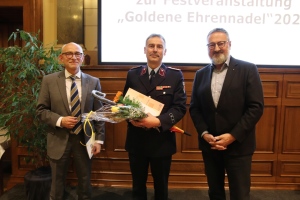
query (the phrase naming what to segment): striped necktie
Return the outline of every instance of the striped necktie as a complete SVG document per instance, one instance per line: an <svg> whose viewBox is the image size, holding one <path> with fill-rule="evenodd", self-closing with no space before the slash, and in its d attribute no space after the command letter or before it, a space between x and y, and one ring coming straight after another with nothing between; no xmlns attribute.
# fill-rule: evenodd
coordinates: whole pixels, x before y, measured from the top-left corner
<svg viewBox="0 0 300 200"><path fill-rule="evenodd" d="M72 131L74 134L78 134L82 129L82 125L80 116L81 114L80 106L80 102L79 95L77 87L76 82L75 83L76 76L70 76L70 78L72 81L70 96L71 104L71 108L72 116L77 117L78 121L78 123L73 127Z"/></svg>

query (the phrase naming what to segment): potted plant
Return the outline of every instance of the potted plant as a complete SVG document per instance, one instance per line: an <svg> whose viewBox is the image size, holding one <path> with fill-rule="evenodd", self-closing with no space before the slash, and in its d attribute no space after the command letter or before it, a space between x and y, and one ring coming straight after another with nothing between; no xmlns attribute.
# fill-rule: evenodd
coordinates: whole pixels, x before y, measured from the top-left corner
<svg viewBox="0 0 300 200"><path fill-rule="evenodd" d="M43 76L47 74L62 70L62 66L59 64L58 57L60 50L56 50L53 45L45 47L38 37L39 33L33 34L17 29L17 31L12 33L8 40L21 41L22 46L11 46L3 48L0 48L0 66L2 67L0 80L1 92L1 103L0 126L6 129L11 138L17 141L20 146L26 147L28 154L25 162L34 164L36 171L44 170L48 164L47 160L46 143L47 136L45 124L41 123L36 116L36 105L42 79Z"/></svg>

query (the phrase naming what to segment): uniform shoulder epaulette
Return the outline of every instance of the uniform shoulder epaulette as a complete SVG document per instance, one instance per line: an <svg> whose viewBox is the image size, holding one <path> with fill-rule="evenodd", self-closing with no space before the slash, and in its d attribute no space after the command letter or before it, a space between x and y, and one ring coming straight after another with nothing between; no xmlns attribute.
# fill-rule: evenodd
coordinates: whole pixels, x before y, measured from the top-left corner
<svg viewBox="0 0 300 200"><path fill-rule="evenodd" d="M134 66L136 67L132 67L131 70L140 68L141 67L143 66Z"/></svg>
<svg viewBox="0 0 300 200"><path fill-rule="evenodd" d="M181 69L171 67L167 67L170 69L180 71Z"/></svg>

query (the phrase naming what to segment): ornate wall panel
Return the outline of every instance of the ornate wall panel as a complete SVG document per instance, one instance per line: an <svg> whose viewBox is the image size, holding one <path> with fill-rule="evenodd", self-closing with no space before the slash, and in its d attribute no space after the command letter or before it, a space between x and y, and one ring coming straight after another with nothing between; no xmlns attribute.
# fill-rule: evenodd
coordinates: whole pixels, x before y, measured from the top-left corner
<svg viewBox="0 0 300 200"><path fill-rule="evenodd" d="M300 69L286 69L260 68L259 70L262 81L264 92L265 108L264 113L256 128L257 132L257 148L253 157L252 172L252 188L289 189L300 189L300 130L298 125L300 121ZM106 139L101 153L93 158L92 175L92 184L96 186L114 186L131 187L131 177L127 153L124 149L126 134L126 122L122 122L117 124L106 124ZM178 134L176 135L177 143L177 152L173 157L169 181L170 187L189 188L207 188L207 184L204 169L203 161L200 150L198 148L197 134L188 111L185 116L177 125L193 135L191 137ZM112 99L118 90L122 91L125 83L127 72L132 66L89 66L81 68L84 72L100 78L103 92L107 93L107 98ZM32 166L27 166L21 160L24 154L22 149L16 148L13 155L16 162L13 178L10 185L22 182L24 173L32 168ZM180 66L185 78L186 93L188 97L187 104L187 109L189 105L194 75L198 67L192 67ZM71 164L68 177L68 183L72 185L77 183L72 164ZM153 181L150 175L148 181L149 186L153 186Z"/></svg>
<svg viewBox="0 0 300 200"><path fill-rule="evenodd" d="M260 73L264 90L265 104L265 108L263 116L257 125L257 149L253 157L252 172L252 184L254 188L296 188L300 183L296 178L299 176L298 166L300 162L282 161L278 159L278 155L281 155L279 147L283 148L285 146L297 151L295 144L282 134L282 130L281 124L286 127L284 132L290 132L295 129L295 121L291 121L290 118L300 118L300 112L296 109L290 109L288 113L282 116L282 103L285 97L290 103L295 101L290 99L298 98L298 87L297 82L292 81L283 81L286 73L285 70L279 70L261 69ZM197 187L206 188L207 186L203 161L200 150L198 148L197 134L188 111L185 117L177 125L192 134L192 137L177 134L177 152L173 157L170 178L170 187ZM127 154L124 149L126 130L125 131L126 124L119 124L107 124L107 137L104 151L94 159L93 172L93 183L96 185L112 185L131 186L131 179ZM107 94L108 99L112 99L118 90L122 91L125 83L127 71L133 66L110 66L92 67L82 68L85 72L100 78L103 91ZM184 73L187 98L187 109L189 105L193 81L195 71L200 67L180 67ZM281 123L286 117L289 121L288 124ZM153 183L151 176L149 176L149 186ZM300 77L298 73L294 78ZM289 184L293 181L294 185ZM298 101L295 105L299 105Z"/></svg>
<svg viewBox="0 0 300 200"><path fill-rule="evenodd" d="M300 83L299 74L285 74L283 78L283 90L281 110L282 110L281 118L280 123L280 133L278 149L278 172L276 178L276 182L282 182L299 183L300 179L300 173L299 175L300 167L300 145L299 147L300 135L299 123L300 121ZM300 188L298 183L298 189Z"/></svg>

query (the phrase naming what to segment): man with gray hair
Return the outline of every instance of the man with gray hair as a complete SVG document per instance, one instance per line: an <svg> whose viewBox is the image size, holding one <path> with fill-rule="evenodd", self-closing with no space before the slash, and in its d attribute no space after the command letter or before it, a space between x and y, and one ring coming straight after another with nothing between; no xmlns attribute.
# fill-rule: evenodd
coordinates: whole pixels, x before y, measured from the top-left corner
<svg viewBox="0 0 300 200"><path fill-rule="evenodd" d="M127 134L125 148L128 152L133 181L132 186L132 194L133 200L147 200L147 188L146 186L148 174L148 168L150 167L154 183L155 200L168 200L168 181L172 157L176 152L176 141L175 134L169 130L174 125L182 119L186 112L186 96L184 88L184 79L181 70L167 67L161 62L166 53L166 43L164 38L159 34L152 34L146 40L146 45L144 48L147 60L147 65L137 67L129 70L126 81L123 94L125 94L131 88L164 104L164 106L159 116L154 116L148 113L148 117L138 120L132 120L128 122Z"/></svg>
<svg viewBox="0 0 300 200"><path fill-rule="evenodd" d="M231 200L250 200L250 180L252 156L255 150L256 145L255 136L255 125L259 120L263 113L264 103L262 85L256 65L233 58L230 54L231 42L228 32L222 28L216 28L209 32L207 39L207 44L208 54L212 63L197 71L194 80L189 111L195 127L198 133L199 143L199 148L202 152L209 189L209 196L211 200L226 200L224 185L225 185L225 173L227 174Z"/></svg>
<svg viewBox="0 0 300 200"><path fill-rule="evenodd" d="M52 174L52 180L50 196L50 200L60 200L65 199L64 195L65 189L65 182L72 153L73 160L78 180L78 185L77 192L79 200L87 199L91 199L91 185L90 181L91 165L91 160L88 154L96 154L100 153L101 147L105 139L104 122L95 121L91 121L91 127L87 126L84 132L81 121L81 114L97 110L102 107L102 103L91 96L92 90L101 91L100 79L81 72L80 68L84 58L83 52L81 46L72 42L62 46L62 52L59 57L64 66L65 70L44 76L42 82L37 107L37 114L41 121L48 125L47 146L47 153L49 157ZM87 152L86 141L92 136L92 128L95 133L95 142L92 147L91 152Z"/></svg>

